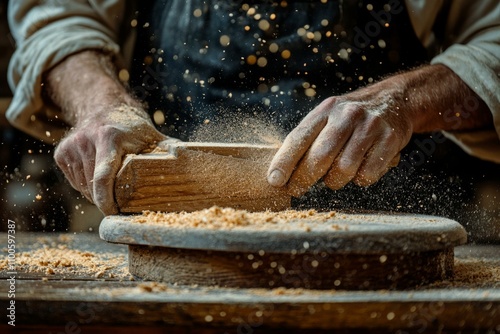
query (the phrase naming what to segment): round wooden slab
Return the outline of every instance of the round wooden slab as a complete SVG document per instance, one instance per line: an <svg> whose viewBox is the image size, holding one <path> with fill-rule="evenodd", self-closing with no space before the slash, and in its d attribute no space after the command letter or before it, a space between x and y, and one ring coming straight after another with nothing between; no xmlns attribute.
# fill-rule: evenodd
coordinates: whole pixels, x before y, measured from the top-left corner
<svg viewBox="0 0 500 334"><path fill-rule="evenodd" d="M439 217L403 214L338 214L324 223L308 219L295 219L287 222L238 226L222 229L186 226L169 226L155 222L138 223L133 216L108 216L101 222L100 237L108 242L129 244L129 271L140 278L182 284L215 285L229 287L297 287L327 289L379 289L406 288L450 277L453 272L453 247L466 242L466 232L458 222Z"/></svg>

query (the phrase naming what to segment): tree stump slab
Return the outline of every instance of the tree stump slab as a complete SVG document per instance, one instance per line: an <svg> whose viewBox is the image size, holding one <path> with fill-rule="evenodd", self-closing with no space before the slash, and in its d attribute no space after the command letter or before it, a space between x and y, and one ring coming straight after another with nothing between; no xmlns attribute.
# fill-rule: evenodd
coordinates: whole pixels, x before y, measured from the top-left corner
<svg viewBox="0 0 500 334"><path fill-rule="evenodd" d="M454 247L466 243L467 235L462 226L453 220L431 216L404 214L337 214L326 221L319 222L306 218L263 226L258 224L215 229L189 226L170 226L155 222L138 223L133 216L107 216L100 225L100 237L109 242L129 245L129 271L138 278L175 284L245 288L295 288L356 290L405 289L449 278L453 276Z"/></svg>

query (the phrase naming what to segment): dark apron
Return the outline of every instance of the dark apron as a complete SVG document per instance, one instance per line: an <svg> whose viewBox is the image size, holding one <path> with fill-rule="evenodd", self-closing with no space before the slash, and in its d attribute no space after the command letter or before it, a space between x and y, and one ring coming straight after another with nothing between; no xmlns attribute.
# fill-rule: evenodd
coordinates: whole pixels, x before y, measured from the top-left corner
<svg viewBox="0 0 500 334"><path fill-rule="evenodd" d="M173 0L161 1L153 1L152 8L143 8L139 14L138 35L132 85L137 96L147 101L152 112L158 110L165 114L166 122L158 127L166 134L186 140L191 136L193 129L206 120L214 121L221 116L230 117L232 113L250 113L273 123L288 133L316 105L329 96L340 95L371 83L390 73L406 69L428 61L428 55L414 33L403 1L393 0L313 1L289 1L285 7L278 1L197 0L189 1Z"/></svg>

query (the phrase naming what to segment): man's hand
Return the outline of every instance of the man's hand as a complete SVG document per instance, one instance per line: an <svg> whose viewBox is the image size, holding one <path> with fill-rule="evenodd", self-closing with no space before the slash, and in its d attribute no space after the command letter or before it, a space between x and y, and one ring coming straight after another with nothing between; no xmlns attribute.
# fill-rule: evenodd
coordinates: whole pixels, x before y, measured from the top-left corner
<svg viewBox="0 0 500 334"><path fill-rule="evenodd" d="M288 135L270 167L269 181L272 185L281 186L287 182L290 193L295 196L300 196L321 178L331 189L339 189L351 181L361 186L367 186L377 181L393 164L393 159L398 159L400 150L408 143L412 133L412 126L410 118L398 112L405 104L396 105L393 99L382 92L374 93L369 89L341 97L333 97L325 100L306 116L300 124Z"/></svg>
<svg viewBox="0 0 500 334"><path fill-rule="evenodd" d="M73 187L78 190L91 201L106 215L118 213L114 198L114 181L125 154L138 153L168 138L156 130L149 116L140 103L130 96L123 83L118 80L115 67L110 57L97 51L85 51L71 56L50 71L46 77L47 91L53 103L60 107L62 119L73 127L66 137L59 143L55 151L55 160Z"/></svg>
<svg viewBox="0 0 500 334"><path fill-rule="evenodd" d="M298 197L304 193L321 178L331 189L339 189L351 181L360 186L367 186L374 183L399 161L399 153L408 143L413 133L441 130L456 130L483 127L491 123L491 115L484 103L449 69L441 65L435 65L400 74L343 96L328 98L311 111L287 137L271 163L268 173L268 181L272 186L281 187L286 185L291 195ZM456 122L445 115L451 109L453 117L462 117L459 129L455 128ZM464 104L476 101L475 109L463 108Z"/></svg>
<svg viewBox="0 0 500 334"><path fill-rule="evenodd" d="M166 139L166 137L157 131L144 111L127 105L121 105L116 107L109 107L103 113L96 113L95 117L87 119L72 130L57 146L54 156L57 164L64 173L70 184L92 202L105 214L114 214L118 212L114 198L114 181L125 155L131 153L138 153L154 144Z"/></svg>

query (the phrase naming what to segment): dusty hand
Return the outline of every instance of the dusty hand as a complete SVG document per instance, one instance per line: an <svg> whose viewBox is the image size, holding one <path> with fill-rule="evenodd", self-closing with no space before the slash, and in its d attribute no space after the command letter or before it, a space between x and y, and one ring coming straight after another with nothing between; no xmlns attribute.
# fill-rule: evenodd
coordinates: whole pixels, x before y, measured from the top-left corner
<svg viewBox="0 0 500 334"><path fill-rule="evenodd" d="M73 129L57 146L54 156L57 164L61 169L73 187L81 192L88 199L95 204L106 215L118 213L114 198L114 180L125 155L131 153L138 153L152 145L168 138L156 130L148 116L143 110L123 104L100 113L76 125Z"/></svg>
<svg viewBox="0 0 500 334"><path fill-rule="evenodd" d="M360 186L367 186L373 184L399 160L399 152L408 142L413 131L411 119L405 115L404 102L389 92L378 89L375 85L344 96L328 98L308 114L303 120L287 137L272 161L268 173L268 181L271 185L279 187L286 184L290 193L294 196L299 196L304 193L321 178L327 186L333 189L339 189L351 181Z"/></svg>

